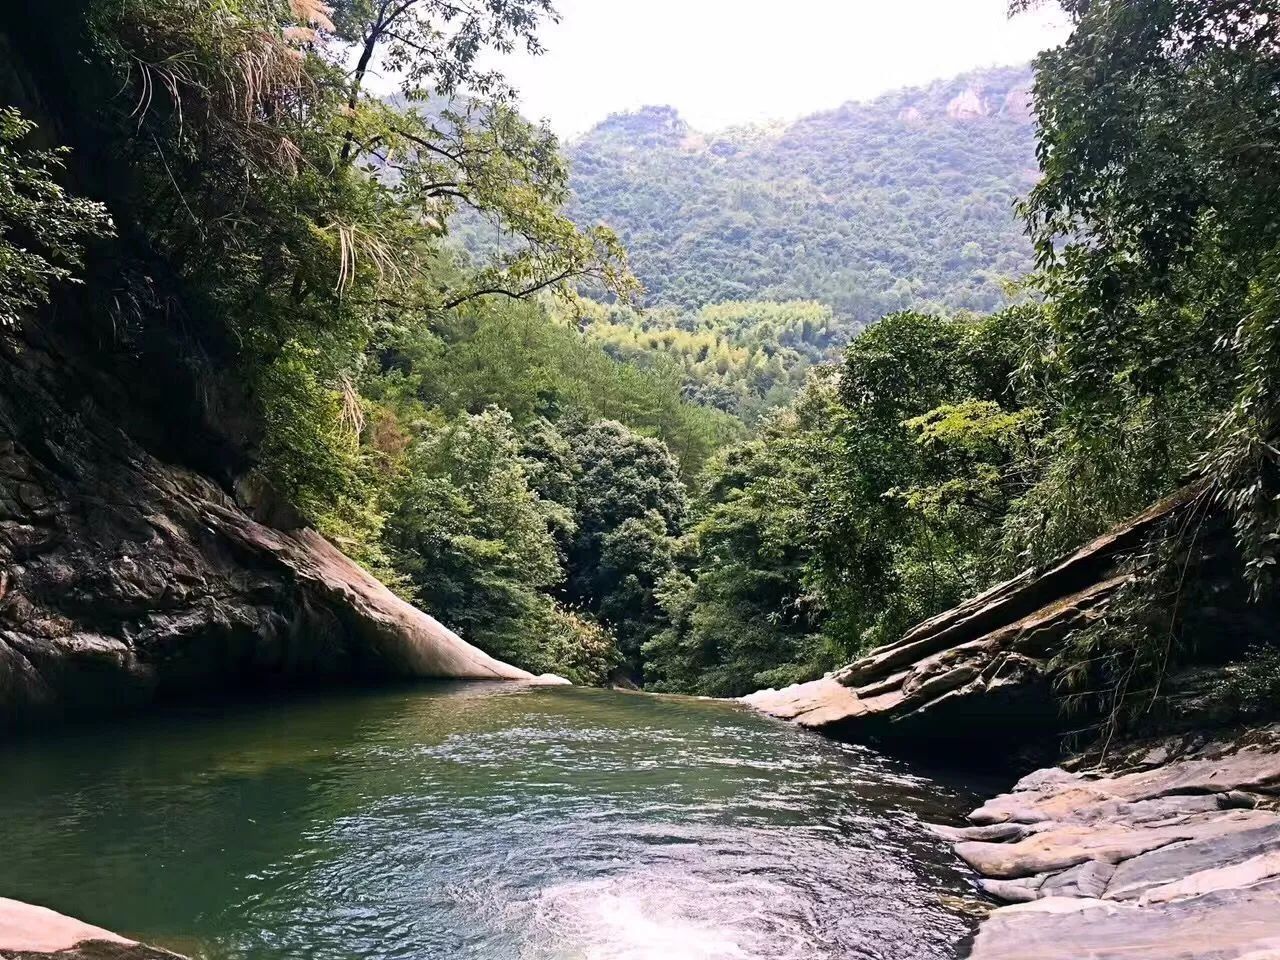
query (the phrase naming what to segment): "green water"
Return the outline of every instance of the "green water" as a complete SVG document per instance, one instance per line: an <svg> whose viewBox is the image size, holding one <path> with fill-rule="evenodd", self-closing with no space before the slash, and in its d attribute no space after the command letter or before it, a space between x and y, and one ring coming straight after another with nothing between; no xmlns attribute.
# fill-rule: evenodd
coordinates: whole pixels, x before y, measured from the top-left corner
<svg viewBox="0 0 1280 960"><path fill-rule="evenodd" d="M624 960L806 960L871 957L910 960L951 957L969 925L944 905L969 889L946 846L925 834L918 821L956 816L976 801L866 750L828 742L726 704L568 688L533 688L485 684L400 689L263 704L192 708L0 746L0 895L29 900L186 953L207 958Z"/></svg>

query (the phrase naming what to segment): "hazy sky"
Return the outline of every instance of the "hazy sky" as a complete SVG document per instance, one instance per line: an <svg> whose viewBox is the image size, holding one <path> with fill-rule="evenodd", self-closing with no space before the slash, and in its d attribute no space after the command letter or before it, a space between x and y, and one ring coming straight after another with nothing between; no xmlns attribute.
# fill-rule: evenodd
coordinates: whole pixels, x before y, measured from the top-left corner
<svg viewBox="0 0 1280 960"><path fill-rule="evenodd" d="M1007 18L1007 0L558 0L562 22L541 32L547 51L542 57L514 56L497 61L520 90L526 114L547 119L562 136L580 133L610 113L650 104L672 104L696 127L706 130L752 121L792 118L902 86L922 84L976 67L1021 63L1066 36L1066 21L1056 8Z"/></svg>

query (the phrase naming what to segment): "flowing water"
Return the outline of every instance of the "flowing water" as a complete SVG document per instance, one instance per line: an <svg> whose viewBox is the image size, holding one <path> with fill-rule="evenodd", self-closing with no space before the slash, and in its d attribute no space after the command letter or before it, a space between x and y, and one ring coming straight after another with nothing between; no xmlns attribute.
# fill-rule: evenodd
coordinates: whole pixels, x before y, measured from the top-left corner
<svg viewBox="0 0 1280 960"><path fill-rule="evenodd" d="M978 798L919 775L868 750L829 742L728 704L580 689L460 684L318 697L286 702L197 707L0 746L0 895L32 901L198 957L318 960L817 960L821 958L950 959L970 927L953 902L970 891L947 846L927 836L919 821L957 816Z"/></svg>

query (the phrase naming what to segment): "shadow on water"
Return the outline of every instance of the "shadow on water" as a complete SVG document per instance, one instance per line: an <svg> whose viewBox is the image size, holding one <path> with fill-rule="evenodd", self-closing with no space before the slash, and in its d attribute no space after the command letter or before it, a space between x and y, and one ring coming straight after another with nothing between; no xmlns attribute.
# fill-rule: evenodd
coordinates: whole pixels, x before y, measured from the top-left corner
<svg viewBox="0 0 1280 960"><path fill-rule="evenodd" d="M0 747L0 814L6 827L0 894L26 899L202 957L532 960L724 960L855 957L915 960L951 957L970 924L946 905L970 889L948 848L922 831L919 821L956 818L978 798L963 786L928 778L865 748L836 744L759 717L733 705L582 689L456 684L167 711L112 727L82 728Z"/></svg>

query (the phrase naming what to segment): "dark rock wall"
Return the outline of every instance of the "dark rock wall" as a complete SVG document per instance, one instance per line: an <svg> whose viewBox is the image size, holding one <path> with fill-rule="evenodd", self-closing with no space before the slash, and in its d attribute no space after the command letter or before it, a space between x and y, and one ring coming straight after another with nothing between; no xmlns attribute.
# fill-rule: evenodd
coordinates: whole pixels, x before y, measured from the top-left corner
<svg viewBox="0 0 1280 960"><path fill-rule="evenodd" d="M234 497L252 466L252 421L217 329L190 324L180 283L121 224L121 237L93 245L82 286L60 285L49 307L15 327L0 327L0 732L72 715L100 715L163 699L266 684L341 683L400 677L530 679L526 672L494 660L390 592L313 531L293 520L284 531L266 525L290 514L280 509L253 511ZM108 195L112 160L75 125L61 122L56 58L65 48L30 29L72 4L23 0L0 25L0 102L15 104L39 125L42 144L73 143L67 185L93 198ZM130 303L124 323L111 305Z"/></svg>
<svg viewBox="0 0 1280 960"><path fill-rule="evenodd" d="M198 473L156 459L121 429L119 413L83 387L77 361L15 336L0 338L0 729L62 715L125 709L156 699L268 683L345 682L400 676L527 678L527 674L487 657L416 609L395 597L311 530L277 531L256 522L219 487Z"/></svg>

